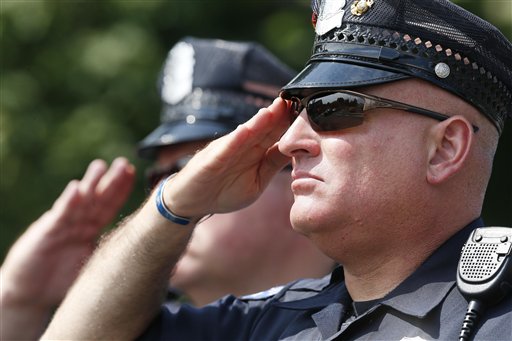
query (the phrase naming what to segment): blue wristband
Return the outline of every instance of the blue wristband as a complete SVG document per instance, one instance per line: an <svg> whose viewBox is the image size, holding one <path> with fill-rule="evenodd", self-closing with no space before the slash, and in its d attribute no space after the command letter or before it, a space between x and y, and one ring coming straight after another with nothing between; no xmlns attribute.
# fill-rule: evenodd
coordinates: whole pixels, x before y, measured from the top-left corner
<svg viewBox="0 0 512 341"><path fill-rule="evenodd" d="M172 174L164 180L160 182L159 186L157 190L156 198L156 206L160 214L165 218L174 223L181 225L188 225L192 221L188 218L178 216L171 212L165 205L163 198L163 189L165 185L175 174Z"/></svg>

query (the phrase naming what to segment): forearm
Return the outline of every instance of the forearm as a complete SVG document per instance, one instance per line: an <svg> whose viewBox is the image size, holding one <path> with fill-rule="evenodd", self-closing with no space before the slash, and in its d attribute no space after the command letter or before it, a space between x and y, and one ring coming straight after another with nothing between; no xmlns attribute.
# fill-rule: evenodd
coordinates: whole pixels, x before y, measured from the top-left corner
<svg viewBox="0 0 512 341"><path fill-rule="evenodd" d="M44 335L43 339L132 339L141 333L157 312L163 300L171 270L184 249L194 227L171 224L156 212L153 195L147 203L102 243L67 296Z"/></svg>
<svg viewBox="0 0 512 341"><path fill-rule="evenodd" d="M48 324L56 304L52 304L50 300L45 299L43 292L37 289L43 287L39 283L35 283L34 279L40 278L36 275L38 271L35 259L42 255L30 248L34 248L31 243L27 243L27 234L21 238L10 249L0 270L0 340L38 340Z"/></svg>
<svg viewBox="0 0 512 341"><path fill-rule="evenodd" d="M23 296L20 300L16 298L16 294L4 287L2 282L2 290L0 298L1 324L0 327L1 333L0 340L37 340L44 331L50 319L52 312L51 307L38 307L32 302L23 301Z"/></svg>

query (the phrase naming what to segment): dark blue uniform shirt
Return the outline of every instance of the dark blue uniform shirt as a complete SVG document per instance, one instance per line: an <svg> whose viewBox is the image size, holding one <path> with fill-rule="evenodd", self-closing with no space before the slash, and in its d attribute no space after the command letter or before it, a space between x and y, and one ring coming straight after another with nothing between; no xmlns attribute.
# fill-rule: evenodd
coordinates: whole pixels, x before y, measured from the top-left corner
<svg viewBox="0 0 512 341"><path fill-rule="evenodd" d="M185 304L174 314L164 307L159 315L140 339L149 340L294 340L457 340L466 311L468 302L459 292L456 286L457 267L462 247L474 228L484 226L479 218L452 237L437 250L408 278L383 298L366 305L353 304L344 284L343 271L341 267L334 270L332 274L322 279L297 281L282 288L239 298L228 296L204 308L195 308ZM474 340L512 341L512 294L496 305L487 309L475 331Z"/></svg>

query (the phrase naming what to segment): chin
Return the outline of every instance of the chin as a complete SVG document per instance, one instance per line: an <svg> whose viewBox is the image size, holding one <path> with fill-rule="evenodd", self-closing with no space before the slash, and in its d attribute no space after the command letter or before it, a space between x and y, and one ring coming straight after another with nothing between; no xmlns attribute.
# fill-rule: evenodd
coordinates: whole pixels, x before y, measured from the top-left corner
<svg viewBox="0 0 512 341"><path fill-rule="evenodd" d="M322 214L320 210L315 201L308 198L300 197L296 197L295 201L290 210L290 220L295 229L299 232L308 230L316 225L318 225Z"/></svg>
<svg viewBox="0 0 512 341"><path fill-rule="evenodd" d="M307 217L299 216L293 216L292 214L291 219L291 223L294 231L307 237L308 237L313 233L319 230L320 226L319 225L318 220L311 219Z"/></svg>

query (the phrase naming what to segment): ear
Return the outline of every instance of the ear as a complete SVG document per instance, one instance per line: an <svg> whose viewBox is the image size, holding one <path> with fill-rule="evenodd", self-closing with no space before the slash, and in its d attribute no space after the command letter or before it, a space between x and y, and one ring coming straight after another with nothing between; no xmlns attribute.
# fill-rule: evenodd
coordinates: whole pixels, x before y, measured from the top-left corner
<svg viewBox="0 0 512 341"><path fill-rule="evenodd" d="M454 116L434 126L431 137L432 142L429 146L429 160L427 174L427 181L431 184L439 184L445 181L461 169L470 151L473 138L473 127L467 119L461 116Z"/></svg>

